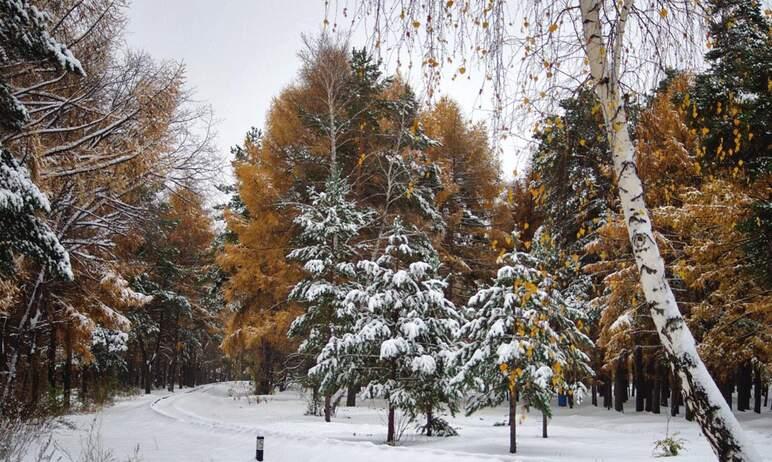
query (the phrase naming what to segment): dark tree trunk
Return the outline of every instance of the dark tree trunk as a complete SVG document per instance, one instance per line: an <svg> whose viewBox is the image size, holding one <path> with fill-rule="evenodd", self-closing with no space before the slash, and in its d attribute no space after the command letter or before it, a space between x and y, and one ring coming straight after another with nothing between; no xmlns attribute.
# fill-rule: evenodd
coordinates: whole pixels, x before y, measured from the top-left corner
<svg viewBox="0 0 772 462"><path fill-rule="evenodd" d="M649 400L651 408L651 411L655 414L660 414L660 410L661 402L660 404L661 392L661 376L662 378L661 370L662 368L660 362L653 358L652 363L654 368L653 377L653 382L650 388L650 396Z"/></svg>
<svg viewBox="0 0 772 462"><path fill-rule="evenodd" d="M40 349L38 346L38 339L39 335L37 331L33 335L33 345L30 354L31 384L29 402L30 408L34 410L36 409L40 395L41 374L40 359Z"/></svg>
<svg viewBox="0 0 772 462"><path fill-rule="evenodd" d="M141 343L140 346L141 350L142 370L142 378L144 385L144 390L145 394L151 394L151 383L152 379L151 374L151 366L150 362L147 357L147 353L144 347Z"/></svg>
<svg viewBox="0 0 772 462"><path fill-rule="evenodd" d="M177 363L179 354L178 350L179 338L179 310L176 311L174 322L174 332L172 350L172 359L169 368L168 376L165 378L168 385L168 392L174 392L175 382L177 371Z"/></svg>
<svg viewBox="0 0 772 462"><path fill-rule="evenodd" d="M515 394L513 390L510 390L509 397L509 420L510 438L510 442L509 453L516 453L517 449L516 438L516 412L517 404Z"/></svg>
<svg viewBox="0 0 772 462"><path fill-rule="evenodd" d="M72 362L73 358L72 345L72 338L69 325L65 325L65 362L63 372L63 405L65 409L69 409L70 407L72 379L71 375L72 373Z"/></svg>
<svg viewBox="0 0 772 462"><path fill-rule="evenodd" d="M609 411L612 407L612 392L611 379L608 375L604 375L603 392L603 406Z"/></svg>
<svg viewBox="0 0 772 462"><path fill-rule="evenodd" d="M754 392L754 412L761 414L761 398L762 392L761 367L756 365L755 369Z"/></svg>
<svg viewBox="0 0 772 462"><path fill-rule="evenodd" d="M685 419L688 421L693 421L694 419L694 415L692 409L688 401L684 403L685 411Z"/></svg>
<svg viewBox="0 0 772 462"><path fill-rule="evenodd" d="M324 418L325 422L330 422L331 420L332 407L331 402L331 395L327 394L324 397Z"/></svg>
<svg viewBox="0 0 772 462"><path fill-rule="evenodd" d="M734 385L730 379L726 379L723 383L720 384L720 390L726 402L731 410L733 406L733 401L732 396L734 389Z"/></svg>
<svg viewBox="0 0 772 462"><path fill-rule="evenodd" d="M750 409L751 390L753 382L753 375L751 363L746 363L740 368L738 382L738 405L737 407L739 411L745 411Z"/></svg>
<svg viewBox="0 0 772 462"><path fill-rule="evenodd" d="M671 416L675 416L679 414L679 408L681 401L680 381L679 377L673 375L670 380L671 392Z"/></svg>
<svg viewBox="0 0 772 462"><path fill-rule="evenodd" d="M49 329L49 341L47 353L48 381L49 386L52 390L56 388L56 350L57 346L56 335L56 329L53 320L49 320L50 325Z"/></svg>
<svg viewBox="0 0 772 462"><path fill-rule="evenodd" d="M88 382L88 372L89 370L87 366L81 369L81 376L80 399L83 404L87 404Z"/></svg>
<svg viewBox="0 0 772 462"><path fill-rule="evenodd" d="M644 409L644 402L645 394L643 389L644 387L645 376L644 369L643 352L641 346L636 346L634 350L634 373L635 399L636 412L642 412Z"/></svg>
<svg viewBox="0 0 772 462"><path fill-rule="evenodd" d="M653 390L655 386L656 376L655 369L655 359L650 356L646 362L645 371L645 375L643 379L642 394L644 394L645 401L645 405L644 407L646 412L653 412L654 402Z"/></svg>
<svg viewBox="0 0 772 462"><path fill-rule="evenodd" d="M623 412L624 406L626 387L624 376L625 373L624 368L624 356L622 354L617 360L616 369L614 373L614 407L616 411Z"/></svg>
<svg viewBox="0 0 772 462"><path fill-rule="evenodd" d="M360 386L357 384L350 384L347 389L346 406L349 407L356 407L356 399L357 395L360 390Z"/></svg>
<svg viewBox="0 0 772 462"><path fill-rule="evenodd" d="M598 395L597 385L597 381L593 379L593 381L591 385L591 402L593 406L597 407L598 405L598 398L597 393Z"/></svg>
<svg viewBox="0 0 772 462"><path fill-rule="evenodd" d="M396 432L395 411L395 407L389 403L388 414L387 442L387 443L393 446L396 442Z"/></svg>
<svg viewBox="0 0 772 462"><path fill-rule="evenodd" d="M427 423L426 424L427 431L426 433L428 437L434 436L432 435L433 421L433 408L429 407L426 412Z"/></svg>
<svg viewBox="0 0 772 462"><path fill-rule="evenodd" d="M545 412L542 412L542 437L544 438L548 438L548 431L547 433L548 425L548 419Z"/></svg>
<svg viewBox="0 0 772 462"><path fill-rule="evenodd" d="M668 401L670 393L670 374L668 373L668 369L666 365L660 363L660 384L661 392L660 399L661 405L666 407L669 405Z"/></svg>

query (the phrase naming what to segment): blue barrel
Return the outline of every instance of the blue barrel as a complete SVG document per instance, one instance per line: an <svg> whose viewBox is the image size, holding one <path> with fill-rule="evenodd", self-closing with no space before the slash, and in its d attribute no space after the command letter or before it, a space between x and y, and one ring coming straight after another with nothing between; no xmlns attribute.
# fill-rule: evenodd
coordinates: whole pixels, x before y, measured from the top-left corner
<svg viewBox="0 0 772 462"><path fill-rule="evenodd" d="M563 394L559 394L558 397L558 406L561 407L566 407L567 405L567 396Z"/></svg>

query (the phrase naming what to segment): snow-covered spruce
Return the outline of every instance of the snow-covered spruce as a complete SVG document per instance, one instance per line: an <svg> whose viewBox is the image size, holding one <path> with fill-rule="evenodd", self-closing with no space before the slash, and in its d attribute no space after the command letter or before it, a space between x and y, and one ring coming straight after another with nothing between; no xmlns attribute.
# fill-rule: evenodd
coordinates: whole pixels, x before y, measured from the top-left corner
<svg viewBox="0 0 772 462"><path fill-rule="evenodd" d="M36 259L50 272L71 281L73 275L68 254L59 241L56 235L46 223L38 217L38 213L49 212L50 208L47 198L32 181L26 168L18 163L7 149L0 148L0 245L0 269L9 270L13 264L13 256L11 252L15 250Z"/></svg>
<svg viewBox="0 0 772 462"><path fill-rule="evenodd" d="M322 192L310 191L311 205L299 205L299 214L294 221L300 228L298 240L299 246L290 252L286 258L302 263L306 277L297 283L289 295L289 299L305 305L305 311L292 324L289 331L289 337L302 339L298 352L313 367L317 357L330 339L350 331L355 319L351 304L345 302L346 296L354 287L356 248L353 241L370 218L370 213L357 207L356 203L348 199L350 187L335 169ZM324 394L324 412L326 422L331 418L331 397L341 386L340 378L332 375L320 375L312 368L308 374L315 392Z"/></svg>
<svg viewBox="0 0 772 462"><path fill-rule="evenodd" d="M550 413L550 401L556 392L570 393L580 400L585 388L580 381L566 378L590 375L589 359L580 348L593 344L575 324L584 318L584 313L568 303L566 298L556 289L552 276L544 270L544 263L533 255L516 250L501 257L505 264L499 270L491 286L482 289L470 299L465 314L468 319L459 332L464 342L458 354L459 371L453 380L454 384L464 384L469 390L466 412L468 413L509 400L510 452L516 452L516 414L517 398L521 399L524 407L537 407L548 417ZM566 372L570 370L575 371L569 376Z"/></svg>
<svg viewBox="0 0 772 462"><path fill-rule="evenodd" d="M451 384L450 367L453 344L459 325L459 316L451 302L444 297L445 283L437 278L438 256L425 235L414 228L409 230L397 218L389 230L385 250L375 261L360 261L356 267L362 274L362 287L350 291L345 301L356 314L356 321L352 332L332 337L319 358L319 363L312 372L324 381L357 373L363 380L365 396L386 398L389 406L387 441L393 444L396 440L395 410L400 409L413 419L422 414L426 416L426 425L420 428L428 434L452 435L456 432L445 422L434 414L445 409L455 414L460 397L460 388Z"/></svg>

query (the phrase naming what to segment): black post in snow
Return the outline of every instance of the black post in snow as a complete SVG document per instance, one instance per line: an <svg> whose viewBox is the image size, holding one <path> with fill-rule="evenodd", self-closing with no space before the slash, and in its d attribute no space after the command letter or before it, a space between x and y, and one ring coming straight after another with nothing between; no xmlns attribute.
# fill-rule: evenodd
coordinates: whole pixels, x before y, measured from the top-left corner
<svg viewBox="0 0 772 462"><path fill-rule="evenodd" d="M258 435L256 438L256 460L259 461L263 461L264 453L264 437Z"/></svg>

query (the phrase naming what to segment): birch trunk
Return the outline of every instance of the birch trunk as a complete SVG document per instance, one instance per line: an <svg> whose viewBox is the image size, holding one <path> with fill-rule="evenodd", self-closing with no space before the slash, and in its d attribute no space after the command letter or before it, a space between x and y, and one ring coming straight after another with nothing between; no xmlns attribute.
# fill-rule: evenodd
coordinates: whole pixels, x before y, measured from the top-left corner
<svg viewBox="0 0 772 462"><path fill-rule="evenodd" d="M603 0L580 0L584 45L590 68L591 79L603 113L617 180L620 200L640 278L640 282L661 342L680 379L685 398L716 456L722 461L759 461L760 457L750 444L738 422L726 403L698 354L695 341L682 316L666 278L664 263L653 235L651 221L645 204L642 183L637 173L634 158L634 146L628 132L628 121L619 83L625 25L634 0L623 0L614 25L614 43L605 43L600 17Z"/></svg>

